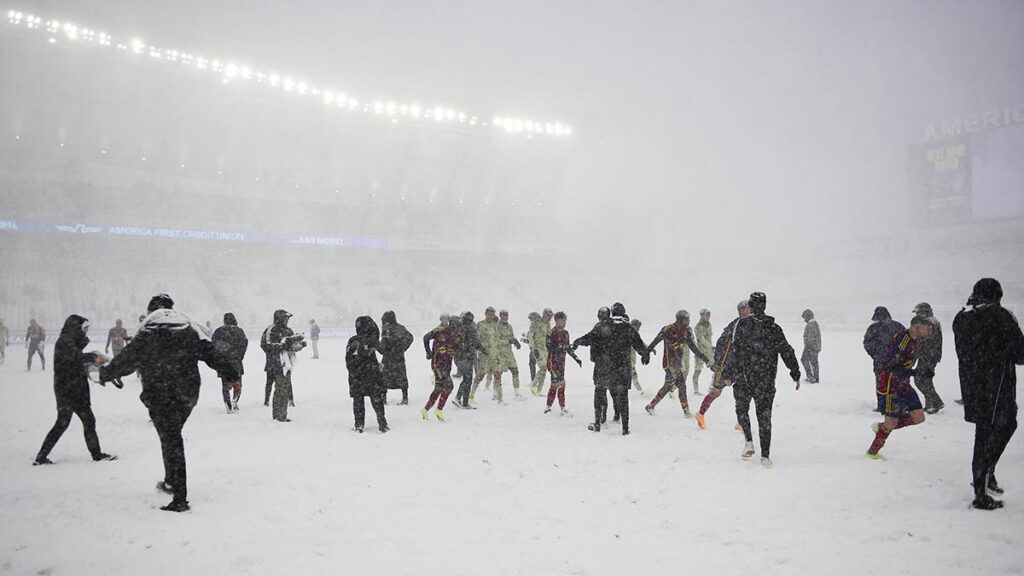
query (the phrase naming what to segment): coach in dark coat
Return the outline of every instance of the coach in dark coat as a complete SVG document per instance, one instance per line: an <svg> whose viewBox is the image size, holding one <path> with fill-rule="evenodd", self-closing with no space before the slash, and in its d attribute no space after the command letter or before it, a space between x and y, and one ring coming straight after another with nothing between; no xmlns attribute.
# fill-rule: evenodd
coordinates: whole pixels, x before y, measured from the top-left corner
<svg viewBox="0 0 1024 576"><path fill-rule="evenodd" d="M1024 336L1014 315L1001 306L1002 288L996 279L986 278L976 283L967 304L954 318L953 328L966 421L976 425L972 469L975 497L974 508L991 509L1001 507L1002 503L993 499L989 493L1003 494L994 476L995 467L1017 427L1016 380L1016 365L1024 364Z"/></svg>
<svg viewBox="0 0 1024 576"><path fill-rule="evenodd" d="M384 403L384 382L377 356L377 349L379 345L379 329L373 319L367 316L357 318L355 326L356 334L349 339L346 350L346 363L350 393L353 400L354 428L357 432L363 432L365 417L365 397L369 396L373 408L377 416L378 424L381 432L387 432L389 428L386 421Z"/></svg>
<svg viewBox="0 0 1024 576"><path fill-rule="evenodd" d="M77 415L82 423L87 447L94 461L113 460L117 458L102 452L96 430L96 422L91 407L88 373L89 365L101 365L107 360L102 354L82 352L91 340L87 336L89 324L85 318L72 314L66 320L55 346L54 355L54 390L57 408L57 420L46 437L35 460L34 465L53 464L47 457L69 425L73 414Z"/></svg>
<svg viewBox="0 0 1024 576"><path fill-rule="evenodd" d="M408 405L408 381L406 364L404 355L413 342L413 335L402 325L398 323L395 312L389 311L382 315L382 332L378 348L382 358L382 372L385 388L385 401L386 399L386 390L398 389L402 391L402 399L399 404Z"/></svg>

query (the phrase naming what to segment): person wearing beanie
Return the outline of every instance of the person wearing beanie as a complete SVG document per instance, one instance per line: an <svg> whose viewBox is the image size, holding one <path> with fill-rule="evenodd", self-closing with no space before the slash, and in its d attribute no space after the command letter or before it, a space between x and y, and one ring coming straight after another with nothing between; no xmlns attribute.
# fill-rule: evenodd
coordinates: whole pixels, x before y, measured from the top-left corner
<svg viewBox="0 0 1024 576"><path fill-rule="evenodd" d="M818 357L822 347L822 342L820 328L815 318L812 310L806 309L802 314L805 324L805 328L803 336L804 345L804 349L801 356L801 363L805 370L807 382L815 384L819 382L819 370Z"/></svg>
<svg viewBox="0 0 1024 576"><path fill-rule="evenodd" d="M750 401L754 402L758 423L762 466L771 467L770 451L771 443L772 410L776 391L775 381L780 356L790 372L790 376L799 391L801 374L793 348L788 342L782 329L771 316L766 315L766 295L761 292L753 292L748 299L751 310L751 315L740 319L736 325L730 353L723 363L723 382L727 385L735 383L733 390L736 403L737 414L746 442L741 456L746 459L754 455L749 414Z"/></svg>
<svg viewBox="0 0 1024 576"><path fill-rule="evenodd" d="M152 422L160 439L164 465L164 480L156 484L159 490L173 495L172 501L161 509L166 511L181 512L188 510L186 465L182 430L198 400L201 380L197 364L201 361L233 382L240 378L227 356L218 352L214 345L189 318L173 309L174 301L164 293L151 298L146 317L137 333L117 357L100 369L100 383L114 382L116 386L120 378L135 371L140 373L142 384L140 399L147 408Z"/></svg>
<svg viewBox="0 0 1024 576"><path fill-rule="evenodd" d="M1002 507L1002 501L996 500L991 496L1003 494L1003 489L996 480L995 469L1017 426L1016 381L1016 365L1024 364L1024 335L1014 315L1000 304L1003 294L999 281L991 278L983 278L976 283L965 308L958 312L952 324L957 355L965 421L975 425L972 471L974 498L972 505L975 509L991 510Z"/></svg>
<svg viewBox="0 0 1024 576"><path fill-rule="evenodd" d="M511 373L514 394L517 399L523 399L519 391L520 381L518 366L512 347L514 346L517 350L521 349L521 344L515 336L514 330L511 326L509 320L509 312L502 309L499 313L499 321L495 331L494 343L496 350L496 372L500 384L501 375L505 372Z"/></svg>
<svg viewBox="0 0 1024 576"><path fill-rule="evenodd" d="M387 390L402 390L402 399L398 405L408 405L408 380L405 353L413 343L413 335L402 325L398 323L396 313L392 311L388 311L383 314L381 322L382 329L378 350L381 354L382 370L385 387L384 400L387 404Z"/></svg>
<svg viewBox="0 0 1024 576"><path fill-rule="evenodd" d="M228 414L238 413L238 404L242 388L242 381L241 377L244 373L244 358L247 350L248 340L243 329L238 327L236 317L231 313L224 313L223 324L214 331L211 339L218 351L226 356L231 363L238 376L237 380L233 381L229 379L227 374L218 374L222 383L222 398Z"/></svg>
<svg viewBox="0 0 1024 576"><path fill-rule="evenodd" d="M548 359L548 370L551 376L551 384L547 397L545 414L550 413L554 401L557 397L562 415L568 415L565 399L565 374L566 356L570 355L582 368L582 363L575 354L571 347L569 334L565 327L568 315L561 311L554 314L555 326L549 335L547 343Z"/></svg>
<svg viewBox="0 0 1024 576"><path fill-rule="evenodd" d="M694 326L693 331L697 346L705 356L709 358L713 357L714 352L713 337L713 329L710 322L711 312L707 309L701 309L699 312L699 322ZM706 363L698 357L696 357L694 363L693 385L694 395L697 396L701 395L699 387L699 378Z"/></svg>
<svg viewBox="0 0 1024 576"><path fill-rule="evenodd" d="M537 359L532 349L529 350L529 367L531 387L532 389L532 383L536 376L537 364ZM528 317L529 325L532 326L534 322L540 319L541 315L536 312L529 312ZM527 344L529 349L529 339L526 332L521 333L521 342Z"/></svg>
<svg viewBox="0 0 1024 576"><path fill-rule="evenodd" d="M923 423L925 419L925 414L918 395L910 385L910 377L930 368L915 368L917 343L931 335L932 325L927 319L916 316L912 319L910 328L895 336L886 353L876 385L878 409L884 416L884 422L872 424L875 437L866 454L870 459L885 460L878 452L885 444L888 437L894 430Z"/></svg>
<svg viewBox="0 0 1024 576"><path fill-rule="evenodd" d="M641 357L642 364L647 365L650 361L650 352L637 331L631 326L629 317L623 304L617 302L610 308L610 318L606 321L599 322L591 332L577 339L573 344L573 348L582 345L591 347L593 359L596 346L595 380L604 383L610 393L621 423L623 435L630 435L628 393L631 384L630 367L630 348L634 349ZM600 431L600 421L587 427L595 431Z"/></svg>
<svg viewBox="0 0 1024 576"><path fill-rule="evenodd" d="M930 370L919 370L914 379L915 385L925 398L925 413L930 414L935 414L944 408L944 403L936 390L933 379L929 374L934 374L935 369L942 358L943 339L942 335L941 324L935 317L931 305L924 301L915 306L913 312L915 316L924 318L930 322L933 328L932 335L917 344L918 368L926 368Z"/></svg>
<svg viewBox="0 0 1024 576"><path fill-rule="evenodd" d="M664 326L648 347L649 352L654 353L658 344L664 341L663 360L663 366L665 373L665 383L652 400L644 407L648 414L653 415L655 407L673 387L677 389L681 408L686 419L692 417L688 403L686 384L686 373L683 367L684 350L688 348L692 351L695 357L710 365L711 360L697 347L690 324L690 314L685 310L681 310L676 313L674 323Z"/></svg>
<svg viewBox="0 0 1024 576"><path fill-rule="evenodd" d="M83 352L90 341L87 335L89 326L88 320L78 315L71 315L67 319L54 347L53 363L54 371L54 389L57 407L57 420L47 435L32 465L47 465L53 463L48 456L70 424L73 415L77 415L82 424L86 445L94 461L116 460L116 457L102 452L96 429L96 420L91 408L88 371L89 365L100 366L108 360L103 354Z"/></svg>
<svg viewBox="0 0 1024 576"><path fill-rule="evenodd" d="M435 331L453 329L457 334L454 352L454 362L461 378L454 405L460 408L475 409L471 402L472 398L471 394L477 355L484 352L484 348L480 340L474 314L469 311L465 311L449 325L448 320L442 316L442 325L424 337L425 344L434 337ZM433 353L428 344L427 349L428 358L433 358ZM439 378L435 372L435 382Z"/></svg>
<svg viewBox="0 0 1024 576"><path fill-rule="evenodd" d="M735 328L739 320L750 315L750 307L747 300L742 300L737 305L738 316L726 326L716 343L714 351L714 362L715 372L712 385L704 399L696 416L698 427L702 430L706 430L705 416L711 405L721 394L726 385L722 377L722 367L731 350L731 346L735 335ZM749 420L749 404L747 410Z"/></svg>
<svg viewBox="0 0 1024 576"><path fill-rule="evenodd" d="M597 312L598 321L589 333L573 341L572 346L574 350L580 346L588 346L590 350L590 359L593 364L594 401L595 421L587 426L589 430L599 432L607 420L608 398L609 394L608 385L608 357L601 345L611 334L611 313L609 307L601 307ZM619 420L619 416L616 411L615 420Z"/></svg>

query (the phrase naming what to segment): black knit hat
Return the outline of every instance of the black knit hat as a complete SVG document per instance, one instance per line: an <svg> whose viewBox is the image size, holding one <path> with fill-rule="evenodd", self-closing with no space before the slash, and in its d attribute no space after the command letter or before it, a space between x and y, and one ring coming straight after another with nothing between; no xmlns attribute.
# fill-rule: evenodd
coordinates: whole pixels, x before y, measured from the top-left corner
<svg viewBox="0 0 1024 576"><path fill-rule="evenodd" d="M975 306L992 303L999 303L1003 295L1003 291L1000 284L996 279L990 278L983 278L975 283L972 293L967 302L968 305Z"/></svg>

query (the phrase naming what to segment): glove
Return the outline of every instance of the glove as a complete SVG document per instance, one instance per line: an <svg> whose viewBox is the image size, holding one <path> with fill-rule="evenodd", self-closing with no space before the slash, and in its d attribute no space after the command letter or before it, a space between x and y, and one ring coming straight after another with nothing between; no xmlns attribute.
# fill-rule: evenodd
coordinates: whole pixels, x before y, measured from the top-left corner
<svg viewBox="0 0 1024 576"><path fill-rule="evenodd" d="M917 377L928 379L934 377L935 373L934 369L930 368L920 368L915 371L916 378Z"/></svg>
<svg viewBox="0 0 1024 576"><path fill-rule="evenodd" d="M798 383L801 377L801 373L798 368L790 371L790 375L793 380L794 381Z"/></svg>
<svg viewBox="0 0 1024 576"><path fill-rule="evenodd" d="M643 355L641 358L642 365L648 365L650 362L650 356L648 353L647 355Z"/></svg>
<svg viewBox="0 0 1024 576"><path fill-rule="evenodd" d="M657 350L655 349L652 349L648 350L648 353L652 355L656 355L657 354Z"/></svg>
<svg viewBox="0 0 1024 576"><path fill-rule="evenodd" d="M580 359L576 358L575 357L575 361L578 365L578 366L582 368L582 362Z"/></svg>

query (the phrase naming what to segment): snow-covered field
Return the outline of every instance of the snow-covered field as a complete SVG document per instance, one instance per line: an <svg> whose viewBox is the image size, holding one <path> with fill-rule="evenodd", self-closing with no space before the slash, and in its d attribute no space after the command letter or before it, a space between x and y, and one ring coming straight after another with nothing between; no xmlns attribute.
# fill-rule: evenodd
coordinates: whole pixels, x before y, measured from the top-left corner
<svg viewBox="0 0 1024 576"><path fill-rule="evenodd" d="M798 392L782 377L775 405L773 470L739 458L743 438L736 432L731 391L711 407L707 432L682 417L676 402L666 398L653 418L643 412L644 397L632 395L633 435L621 437L616 426L597 435L585 429L591 413L590 365L569 368L568 403L575 416L542 415L543 401L533 397L498 408L478 392L479 411L448 409L449 423L422 422L418 411L430 389L429 370L418 343L409 351L412 405L387 409L392 432L379 435L368 405L368 433L354 434L340 341L323 341L320 360L300 362L294 378L297 405L290 424L274 423L263 403L262 353L251 344L240 415L224 414L216 376L205 370L201 401L185 429L192 512L174 515L157 509L170 498L153 489L163 475L158 440L137 397L138 382L128 377L125 391L94 386L93 405L104 450L121 456L117 462L92 463L85 448L77 418L52 454L55 467L29 466L54 417L51 372L24 373L23 349L11 348L0 377L0 573L23 574L716 574L1024 574L1024 454L1019 435L1011 444L998 470L1008 506L999 512L969 510L972 428L962 421L951 345L935 380L948 408L921 426L895 432L883 452L891 460L877 463L862 457L871 439L873 397L870 365L860 346L860 334L826 332L821 385L806 385ZM662 374L654 362L640 373L647 394L657 389Z"/></svg>

